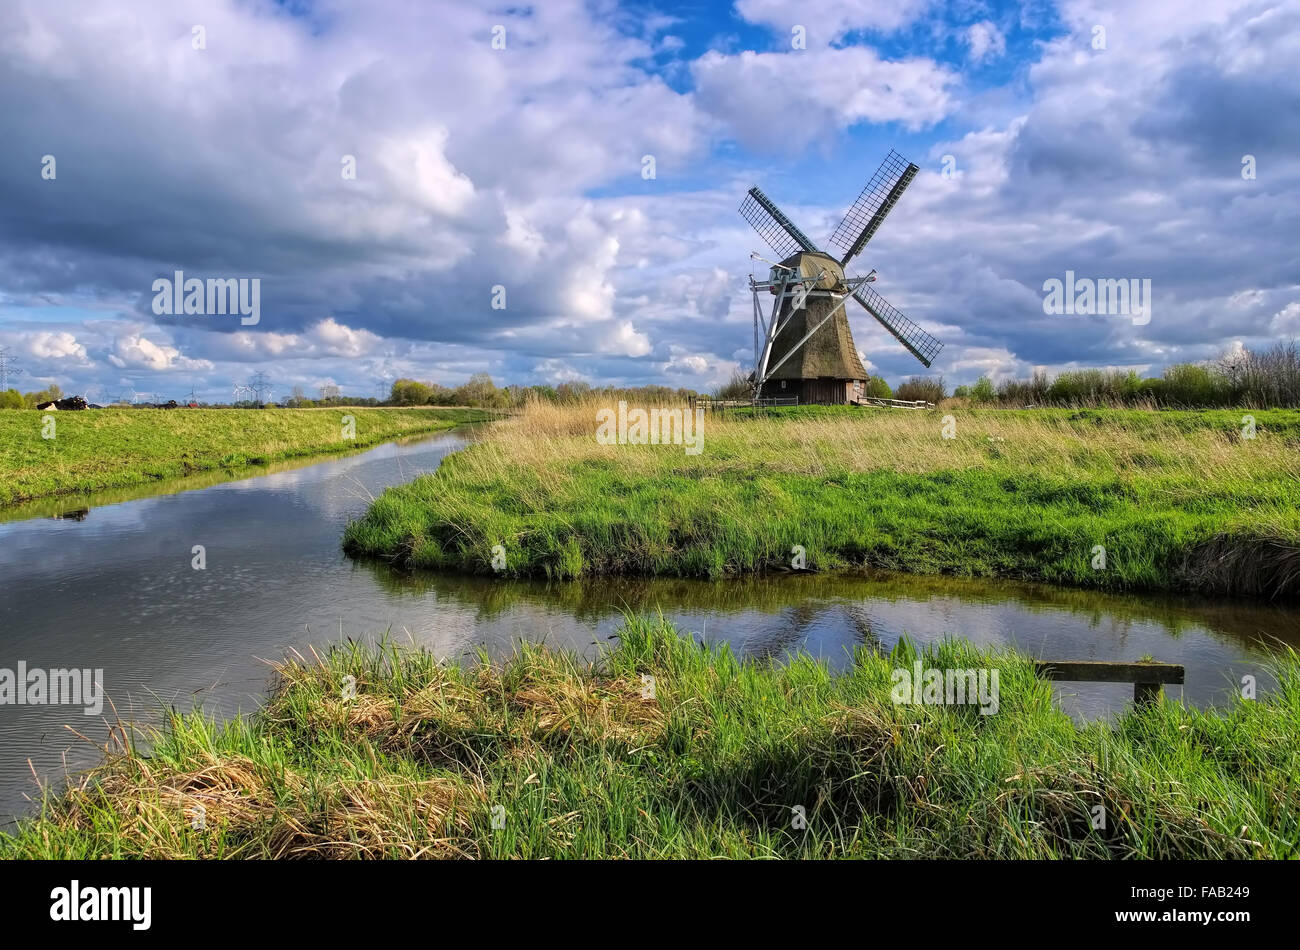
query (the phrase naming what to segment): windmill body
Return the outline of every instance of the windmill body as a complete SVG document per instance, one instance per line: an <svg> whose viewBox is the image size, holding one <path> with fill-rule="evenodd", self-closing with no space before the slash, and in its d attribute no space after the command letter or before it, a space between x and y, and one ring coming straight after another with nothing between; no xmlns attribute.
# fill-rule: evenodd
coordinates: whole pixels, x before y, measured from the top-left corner
<svg viewBox="0 0 1300 950"><path fill-rule="evenodd" d="M764 281L749 279L754 301L754 399L812 403L855 403L863 398L867 375L853 339L845 307L851 297L928 368L943 345L887 302L868 285L876 279L874 270L864 277L847 277L844 267L860 253L919 170L892 150L826 243L844 252L840 259L818 248L759 188L751 188L739 212L781 256ZM767 291L774 297L767 319L759 295Z"/></svg>
<svg viewBox="0 0 1300 950"><path fill-rule="evenodd" d="M760 398L797 398L800 403L844 403L862 396L867 374L855 347L844 306L838 305L848 291L842 267L831 256L818 252L801 252L781 262L786 271L775 269L778 279L785 273L798 274L799 286L809 288L808 294L787 294L778 313L778 330L772 344L767 377L759 394ZM811 331L815 331L802 346L797 343ZM774 296L778 291L774 286L770 291Z"/></svg>

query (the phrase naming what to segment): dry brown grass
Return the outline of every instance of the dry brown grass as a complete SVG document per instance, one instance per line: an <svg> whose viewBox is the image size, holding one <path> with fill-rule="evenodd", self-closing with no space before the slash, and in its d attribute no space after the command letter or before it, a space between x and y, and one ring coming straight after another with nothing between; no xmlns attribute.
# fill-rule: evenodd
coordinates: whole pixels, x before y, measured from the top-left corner
<svg viewBox="0 0 1300 950"><path fill-rule="evenodd" d="M65 834L104 838L113 850L158 860L194 856L195 842L209 840L211 831L224 831L225 850L205 856L256 858L351 857L468 857L476 853L469 839L471 809L482 807L482 788L460 778L436 776L417 780L400 774L326 781L284 768L270 768L242 755L199 752L183 767L134 754L121 755L84 776L56 801L48 818ZM461 834L447 835L449 825Z"/></svg>
<svg viewBox="0 0 1300 950"><path fill-rule="evenodd" d="M1242 440L1235 425L1184 430L1162 423L1161 414L1136 412L1131 418L1147 417L1143 426L1073 422L1066 411L980 412L953 411L957 438L942 438L943 413L871 410L788 421L777 415L756 418L722 414L705 414L703 453L694 457L659 446L601 445L595 441L597 411L614 407L609 400L592 398L565 406L533 400L519 414L496 424L474 450L457 459L457 465L485 475L507 469L531 469L539 482L549 485L570 481L585 462L601 462L638 477L676 470L702 470L712 474L753 470L811 476L886 468L910 475L997 465L1063 476L1092 477L1100 470L1120 476L1154 474L1193 486L1209 477L1217 481L1250 478L1269 472L1300 480L1300 451L1283 439Z"/></svg>
<svg viewBox="0 0 1300 950"><path fill-rule="evenodd" d="M1246 539L1228 532L1218 534L1189 551L1181 569L1183 581L1187 586L1211 594L1237 594L1256 597L1271 597L1281 592L1300 591L1300 547L1282 531L1263 526Z"/></svg>

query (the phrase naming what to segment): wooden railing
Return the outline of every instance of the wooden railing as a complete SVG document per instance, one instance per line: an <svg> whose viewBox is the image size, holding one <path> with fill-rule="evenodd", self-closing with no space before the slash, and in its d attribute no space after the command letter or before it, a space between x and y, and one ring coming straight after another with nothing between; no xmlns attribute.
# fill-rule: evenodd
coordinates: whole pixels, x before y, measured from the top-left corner
<svg viewBox="0 0 1300 950"><path fill-rule="evenodd" d="M716 399L705 397L693 397L690 401L691 410L698 408L708 411L723 411L741 408L795 406L799 404L797 397L773 397L756 400L748 399Z"/></svg>
<svg viewBox="0 0 1300 950"><path fill-rule="evenodd" d="M924 400L906 401L876 397L861 397L858 402L865 405L872 405L887 408L894 408L920 410L931 410L935 409L935 404Z"/></svg>
<svg viewBox="0 0 1300 950"><path fill-rule="evenodd" d="M1185 669L1182 665L1151 662L1066 661L1035 661L1036 672L1040 677L1055 681L1105 682L1134 683L1134 703L1146 703L1158 700L1162 693L1162 684L1184 684Z"/></svg>

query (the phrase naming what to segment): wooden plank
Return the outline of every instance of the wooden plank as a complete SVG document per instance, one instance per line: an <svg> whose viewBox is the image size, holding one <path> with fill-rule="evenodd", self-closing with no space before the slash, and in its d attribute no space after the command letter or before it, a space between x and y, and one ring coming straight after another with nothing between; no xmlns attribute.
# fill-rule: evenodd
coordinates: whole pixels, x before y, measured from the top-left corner
<svg viewBox="0 0 1300 950"><path fill-rule="evenodd" d="M1136 663L1097 661L1035 661L1036 673L1043 678L1060 681L1112 682L1142 684L1184 684L1185 669L1182 665L1161 663Z"/></svg>

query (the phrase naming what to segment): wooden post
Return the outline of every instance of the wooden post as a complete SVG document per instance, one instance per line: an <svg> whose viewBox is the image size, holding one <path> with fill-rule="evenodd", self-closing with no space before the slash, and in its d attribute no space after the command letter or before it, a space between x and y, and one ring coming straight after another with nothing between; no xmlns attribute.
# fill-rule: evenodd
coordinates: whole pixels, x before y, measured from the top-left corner
<svg viewBox="0 0 1300 950"><path fill-rule="evenodd" d="M1134 684L1134 704L1140 704L1158 702L1162 697L1162 687L1160 683L1146 683L1140 682Z"/></svg>

